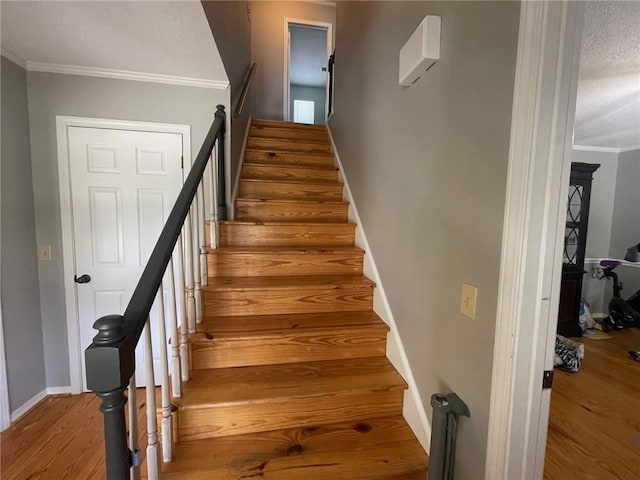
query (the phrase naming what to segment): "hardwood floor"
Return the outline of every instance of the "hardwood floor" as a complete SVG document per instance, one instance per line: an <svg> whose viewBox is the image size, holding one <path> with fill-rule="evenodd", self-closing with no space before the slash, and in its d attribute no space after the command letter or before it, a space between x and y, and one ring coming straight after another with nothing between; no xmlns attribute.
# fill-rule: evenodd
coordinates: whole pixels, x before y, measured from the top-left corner
<svg viewBox="0 0 640 480"><path fill-rule="evenodd" d="M571 375L556 370L552 394L551 409L544 476L545 480L567 480L572 479L589 480L640 479L640 363L633 360L627 354L627 350L640 350L640 330L632 329L611 333L613 338L606 340L580 340L585 346L585 359L579 372Z"/></svg>
<svg viewBox="0 0 640 480"><path fill-rule="evenodd" d="M68 395L47 397L0 435L0 479L5 480L101 480L105 478L103 429L102 424L102 415L99 410L100 401L93 393L73 396ZM140 423L140 445L146 446L146 430L144 426L144 390L138 390L138 416Z"/></svg>

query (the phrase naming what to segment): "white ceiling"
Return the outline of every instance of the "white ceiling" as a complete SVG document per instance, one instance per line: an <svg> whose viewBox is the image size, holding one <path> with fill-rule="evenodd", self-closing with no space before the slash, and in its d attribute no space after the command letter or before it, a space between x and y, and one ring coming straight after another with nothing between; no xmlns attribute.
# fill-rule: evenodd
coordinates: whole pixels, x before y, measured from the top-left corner
<svg viewBox="0 0 640 480"><path fill-rule="evenodd" d="M640 145L640 1L590 1L586 6L580 65L574 140L574 145L616 148L624 149Z"/></svg>
<svg viewBox="0 0 640 480"><path fill-rule="evenodd" d="M328 61L327 48L327 30L318 28L292 25L290 28L291 37L290 56L290 84L295 85L318 87L325 87L327 79L327 72L323 72L322 68L327 66Z"/></svg>
<svg viewBox="0 0 640 480"><path fill-rule="evenodd" d="M217 47L200 2L185 1L11 1L2 0L0 4L1 14L1 39L3 48L8 47L13 54L26 61L28 67L30 62L126 71L216 81L228 81Z"/></svg>

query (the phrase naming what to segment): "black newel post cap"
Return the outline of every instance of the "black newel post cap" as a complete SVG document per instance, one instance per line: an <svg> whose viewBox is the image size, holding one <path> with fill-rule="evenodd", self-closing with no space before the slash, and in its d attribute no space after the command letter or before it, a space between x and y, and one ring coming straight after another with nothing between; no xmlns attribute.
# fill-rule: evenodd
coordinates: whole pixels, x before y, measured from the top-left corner
<svg viewBox="0 0 640 480"><path fill-rule="evenodd" d="M93 340L94 344L99 345L107 345L116 343L125 337L124 323L126 319L121 315L109 315L99 318L92 326L99 331Z"/></svg>

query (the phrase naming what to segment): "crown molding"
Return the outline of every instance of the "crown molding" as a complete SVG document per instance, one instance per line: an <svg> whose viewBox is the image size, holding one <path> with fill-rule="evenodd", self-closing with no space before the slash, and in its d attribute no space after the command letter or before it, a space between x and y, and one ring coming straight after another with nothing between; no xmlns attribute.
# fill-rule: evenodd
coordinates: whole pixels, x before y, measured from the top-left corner
<svg viewBox="0 0 640 480"><path fill-rule="evenodd" d="M323 6L334 8L336 7L336 1L330 1L312 0L306 0L307 3L311 3Z"/></svg>
<svg viewBox="0 0 640 480"><path fill-rule="evenodd" d="M229 82L187 77L148 73L92 67L86 67L27 61L26 64L26 70L31 71L73 75L87 76L156 83L186 86L225 90L229 86Z"/></svg>
<svg viewBox="0 0 640 480"><path fill-rule="evenodd" d="M593 146L577 145L573 145L572 148L573 150L582 151L586 151L608 153L622 153L636 150L640 150L640 145L620 148L616 147L605 147Z"/></svg>
<svg viewBox="0 0 640 480"><path fill-rule="evenodd" d="M0 49L1 55L19 66L24 69L26 68L26 61L11 49L5 45L1 45Z"/></svg>

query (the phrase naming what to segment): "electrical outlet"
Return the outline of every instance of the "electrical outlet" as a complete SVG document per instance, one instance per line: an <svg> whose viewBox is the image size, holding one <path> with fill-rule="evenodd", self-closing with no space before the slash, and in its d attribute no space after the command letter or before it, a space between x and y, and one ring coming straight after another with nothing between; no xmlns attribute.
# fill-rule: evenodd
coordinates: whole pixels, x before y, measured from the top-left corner
<svg viewBox="0 0 640 480"><path fill-rule="evenodd" d="M52 250L51 245L40 245L38 248L39 261L51 261L52 259Z"/></svg>
<svg viewBox="0 0 640 480"><path fill-rule="evenodd" d="M475 319L476 314L477 292L477 288L473 286L463 283L462 288L461 303L460 310L462 314L472 319Z"/></svg>

